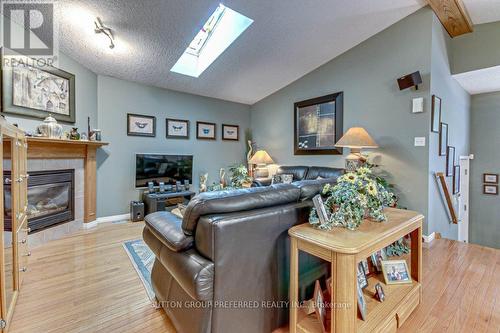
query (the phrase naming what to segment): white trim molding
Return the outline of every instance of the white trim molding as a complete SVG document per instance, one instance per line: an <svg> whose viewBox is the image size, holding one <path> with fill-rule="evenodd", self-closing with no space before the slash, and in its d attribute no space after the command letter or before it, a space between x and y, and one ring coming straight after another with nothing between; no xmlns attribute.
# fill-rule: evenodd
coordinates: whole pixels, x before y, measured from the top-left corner
<svg viewBox="0 0 500 333"><path fill-rule="evenodd" d="M93 221L88 223L84 223L83 226L84 229L90 229L95 227L100 224L107 223L117 222L120 221L129 220L130 216L130 214L126 213L124 214L116 215L112 216L100 217Z"/></svg>
<svg viewBox="0 0 500 333"><path fill-rule="evenodd" d="M434 232L427 236L425 235L422 236L424 240L425 243L431 243L436 237L436 233Z"/></svg>

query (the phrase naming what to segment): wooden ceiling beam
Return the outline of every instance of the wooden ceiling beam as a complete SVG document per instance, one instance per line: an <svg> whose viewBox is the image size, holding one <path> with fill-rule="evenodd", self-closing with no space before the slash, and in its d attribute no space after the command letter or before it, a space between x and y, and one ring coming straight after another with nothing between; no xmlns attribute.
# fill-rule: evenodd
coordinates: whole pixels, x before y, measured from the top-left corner
<svg viewBox="0 0 500 333"><path fill-rule="evenodd" d="M427 0L427 1L451 37L456 37L464 34L473 32L473 25L471 20L462 1L463 0Z"/></svg>

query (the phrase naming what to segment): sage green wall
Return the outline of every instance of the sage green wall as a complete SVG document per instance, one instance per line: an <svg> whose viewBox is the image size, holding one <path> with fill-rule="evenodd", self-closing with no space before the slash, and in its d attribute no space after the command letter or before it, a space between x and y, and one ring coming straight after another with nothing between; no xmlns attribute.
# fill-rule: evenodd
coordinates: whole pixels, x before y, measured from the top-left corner
<svg viewBox="0 0 500 333"><path fill-rule="evenodd" d="M128 212L130 200L139 200L141 191L134 189L135 171L135 153L194 154L194 168L193 172L194 188L198 189L198 178L201 173L209 172L209 183L218 180L219 168L245 161L244 131L248 128L250 123L249 106L230 102L152 87L104 76L98 76L98 123L103 132L103 139L111 144L98 152L98 174L97 213L99 217L121 214ZM126 113L133 113L156 116L156 138L127 136L126 127ZM190 140L165 139L166 129L165 120L167 118L190 119ZM195 125L197 120L217 123L217 141L201 141L196 139ZM221 141L221 127L222 123L240 125L240 142Z"/></svg>
<svg viewBox="0 0 500 333"><path fill-rule="evenodd" d="M452 58L452 73L456 74L496 66L500 65L500 22L487 23L474 26L474 32L470 34L466 34L452 39L451 45L453 57Z"/></svg>
<svg viewBox="0 0 500 333"><path fill-rule="evenodd" d="M455 164L459 164L459 156L469 155L470 127L470 96L451 75L450 65L451 51L451 38L434 14L432 25L431 75L431 95L435 94L442 99L442 121L448 124L449 145L456 148ZM446 156L439 156L439 133L430 133L429 139L429 190L428 233L437 232L441 233L444 238L458 239L458 228L456 224L451 223L447 213L447 208L435 177L435 172L446 172ZM448 187L452 191L452 177L447 177ZM429 133L430 131L431 111L428 115Z"/></svg>
<svg viewBox="0 0 500 333"><path fill-rule="evenodd" d="M469 231L470 242L492 247L500 248L500 196L483 195L483 173L500 173L500 92L495 93L482 94L472 96L471 117L471 152L475 154L475 159L471 161L471 166L470 209L470 233Z"/></svg>
<svg viewBox="0 0 500 333"><path fill-rule="evenodd" d="M430 101L431 35L433 14L429 8L425 7L365 41L291 84L252 106L251 111L251 125L257 144L268 151L276 163L284 165L314 165L344 167L344 156L295 156L293 150L294 125L293 106L295 102L340 91L344 91L344 130L354 126L361 126L366 128L381 147L371 153L388 173L390 182L396 184L401 197L402 205L427 215L428 197L428 166L429 152L428 147L414 147L414 137L428 137ZM395 80L402 75L418 70L422 73L423 82L418 91L411 89L400 91ZM425 114L411 114L411 99L420 96L425 98Z"/></svg>

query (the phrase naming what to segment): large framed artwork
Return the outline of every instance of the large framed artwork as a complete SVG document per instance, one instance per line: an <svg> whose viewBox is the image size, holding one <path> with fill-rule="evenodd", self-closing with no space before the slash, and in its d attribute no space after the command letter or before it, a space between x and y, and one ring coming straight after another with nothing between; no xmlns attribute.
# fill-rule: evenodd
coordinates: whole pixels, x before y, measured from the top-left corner
<svg viewBox="0 0 500 333"><path fill-rule="evenodd" d="M315 155L319 154L326 155L342 155L342 149L335 147L336 142L343 136L343 92L337 93L308 100L299 102L294 104L294 116L295 130L294 141L295 155Z"/></svg>
<svg viewBox="0 0 500 333"><path fill-rule="evenodd" d="M75 75L51 66L38 67L32 66L17 61L16 66L5 66L2 71L2 112L12 114L33 118L44 119L50 114L60 122L71 123L75 123Z"/></svg>
<svg viewBox="0 0 500 333"><path fill-rule="evenodd" d="M142 115L136 114L132 114L128 113L127 116L127 135L132 136L155 137L156 135L156 117L152 116Z"/></svg>

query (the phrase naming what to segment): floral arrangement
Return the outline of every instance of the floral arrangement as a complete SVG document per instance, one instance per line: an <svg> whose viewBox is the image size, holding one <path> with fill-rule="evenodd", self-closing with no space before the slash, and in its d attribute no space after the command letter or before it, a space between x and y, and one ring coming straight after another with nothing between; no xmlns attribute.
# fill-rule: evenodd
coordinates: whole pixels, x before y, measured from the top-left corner
<svg viewBox="0 0 500 333"><path fill-rule="evenodd" d="M315 208L310 212L309 222L320 229L330 230L334 227L345 227L351 230L355 230L361 224L362 220L366 217L378 222L386 221L386 217L383 211L384 206L392 206L395 202L395 195L389 190L389 186L372 174L371 168L367 167L361 167L354 172L350 172L338 178L337 184L333 186L328 183L324 188L322 194L327 197L325 204L325 208L329 216L326 223L321 224Z"/></svg>

